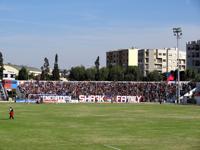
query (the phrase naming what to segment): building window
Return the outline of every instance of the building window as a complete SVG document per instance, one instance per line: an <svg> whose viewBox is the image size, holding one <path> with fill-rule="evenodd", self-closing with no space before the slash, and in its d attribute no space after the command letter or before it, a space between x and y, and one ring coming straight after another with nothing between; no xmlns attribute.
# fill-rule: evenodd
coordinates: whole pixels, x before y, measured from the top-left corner
<svg viewBox="0 0 200 150"><path fill-rule="evenodd" d="M198 60L196 60L195 65L196 66L200 66L200 61Z"/></svg>
<svg viewBox="0 0 200 150"><path fill-rule="evenodd" d="M149 69L149 65L147 65L149 64L145 65L145 69Z"/></svg>
<svg viewBox="0 0 200 150"><path fill-rule="evenodd" d="M199 49L199 45L196 45L196 49L198 52Z"/></svg>
<svg viewBox="0 0 200 150"><path fill-rule="evenodd" d="M13 74L11 74L11 78L15 78L15 75Z"/></svg>
<svg viewBox="0 0 200 150"><path fill-rule="evenodd" d="M157 59L157 63L162 63L162 59Z"/></svg>
<svg viewBox="0 0 200 150"><path fill-rule="evenodd" d="M8 74L5 74L3 75L5 79L6 78L8 77Z"/></svg>
<svg viewBox="0 0 200 150"><path fill-rule="evenodd" d="M195 49L193 45L191 49L194 50Z"/></svg>
<svg viewBox="0 0 200 150"><path fill-rule="evenodd" d="M149 57L149 53L150 52L146 51L146 57Z"/></svg>
<svg viewBox="0 0 200 150"><path fill-rule="evenodd" d="M195 62L196 61L192 60L192 66L195 66Z"/></svg>
<svg viewBox="0 0 200 150"><path fill-rule="evenodd" d="M162 69L162 65L155 65L155 68L158 69Z"/></svg>
<svg viewBox="0 0 200 150"><path fill-rule="evenodd" d="M195 57L195 55L196 54L192 53L192 57Z"/></svg>

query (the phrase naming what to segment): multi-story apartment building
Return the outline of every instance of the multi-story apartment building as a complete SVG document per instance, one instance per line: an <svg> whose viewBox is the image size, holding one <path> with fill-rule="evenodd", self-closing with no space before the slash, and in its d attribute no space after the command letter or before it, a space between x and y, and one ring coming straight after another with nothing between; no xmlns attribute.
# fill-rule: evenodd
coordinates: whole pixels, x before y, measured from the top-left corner
<svg viewBox="0 0 200 150"><path fill-rule="evenodd" d="M197 71L200 72L200 40L195 41L187 42L186 45L187 61L187 68L195 69L199 70Z"/></svg>
<svg viewBox="0 0 200 150"><path fill-rule="evenodd" d="M106 63L107 67L112 66L118 65L126 67L129 66L138 66L138 49L132 48L130 49L121 49L113 51L106 52L106 61L107 61Z"/></svg>
<svg viewBox="0 0 200 150"><path fill-rule="evenodd" d="M164 49L122 49L114 51L111 51L106 53L107 67L110 66L118 65L127 67L128 66L138 66L146 77L147 73L156 70L162 73L167 72L178 69L177 68L177 49L173 48L166 48ZM179 70L183 72L186 68L186 53L182 51L179 51Z"/></svg>
<svg viewBox="0 0 200 150"><path fill-rule="evenodd" d="M167 56L166 54L167 58L167 65L166 72L171 72L169 71L176 70L177 68L178 63L177 60L177 50L174 48L170 48L166 49L167 51ZM186 52L184 51L179 51L179 70L181 71L185 71L186 69Z"/></svg>
<svg viewBox="0 0 200 150"><path fill-rule="evenodd" d="M166 48L164 49L142 49L138 51L138 65L141 70L142 70L144 75L147 75L147 73L152 71L156 70L162 73L166 72L170 72L172 70L176 70L177 68L177 50L174 48ZM179 51L179 67L180 71L184 71L186 68L186 53L182 51Z"/></svg>

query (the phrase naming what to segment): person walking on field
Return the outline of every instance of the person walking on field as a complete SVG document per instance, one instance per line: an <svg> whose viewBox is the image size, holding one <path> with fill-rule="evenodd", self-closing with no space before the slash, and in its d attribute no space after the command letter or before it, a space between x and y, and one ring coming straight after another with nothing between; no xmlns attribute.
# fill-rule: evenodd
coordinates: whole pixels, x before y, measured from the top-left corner
<svg viewBox="0 0 200 150"><path fill-rule="evenodd" d="M14 119L14 111L12 107L10 107L9 112L9 116L10 114L9 119Z"/></svg>

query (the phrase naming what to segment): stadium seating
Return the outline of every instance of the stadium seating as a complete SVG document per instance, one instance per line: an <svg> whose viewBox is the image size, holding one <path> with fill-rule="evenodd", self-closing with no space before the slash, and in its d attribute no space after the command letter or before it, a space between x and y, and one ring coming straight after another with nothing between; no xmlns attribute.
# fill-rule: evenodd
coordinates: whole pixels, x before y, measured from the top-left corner
<svg viewBox="0 0 200 150"><path fill-rule="evenodd" d="M105 95L110 97L121 96L143 96L142 100L146 102L156 102L160 100L167 101L172 101L176 99L176 83L174 82L169 83L163 82L120 82L112 81L114 82L103 81L99 82L91 81L79 81L81 82L75 81L66 82L60 81L22 81L24 82L20 82L19 87L18 87L24 97L29 98L34 95L42 95L49 94L67 96L71 96L73 100L74 99L78 99L80 94L81 95ZM181 96L182 96L186 93L187 93L196 87L196 83L188 82L181 82ZM38 98L38 96L34 97Z"/></svg>

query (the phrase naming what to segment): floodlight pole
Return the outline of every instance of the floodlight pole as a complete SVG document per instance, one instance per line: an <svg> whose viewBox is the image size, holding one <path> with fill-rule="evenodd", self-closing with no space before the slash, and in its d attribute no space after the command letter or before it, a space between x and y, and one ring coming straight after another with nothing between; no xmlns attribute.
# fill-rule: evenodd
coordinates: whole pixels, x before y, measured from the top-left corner
<svg viewBox="0 0 200 150"><path fill-rule="evenodd" d="M174 37L175 35L177 39L177 49L176 47L177 53L177 103L180 103L180 75L179 60L179 39L180 39L182 35L182 31L180 27L176 28L173 28Z"/></svg>

